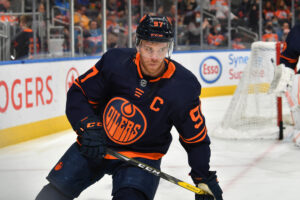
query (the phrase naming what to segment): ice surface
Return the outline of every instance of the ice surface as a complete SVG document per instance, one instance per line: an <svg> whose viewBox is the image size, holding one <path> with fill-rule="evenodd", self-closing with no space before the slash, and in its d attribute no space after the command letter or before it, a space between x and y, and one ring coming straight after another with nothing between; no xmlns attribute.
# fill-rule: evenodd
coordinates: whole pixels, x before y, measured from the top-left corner
<svg viewBox="0 0 300 200"><path fill-rule="evenodd" d="M295 147L290 141L262 140L241 140L243 141L211 138L212 144L211 170L217 170L220 183L224 192L224 200L299 200L300 196L300 148ZM45 178L50 170L66 150L75 140L75 134L70 130L20 144L0 149L0 200L33 200L42 187L47 183ZM186 154L178 141L178 134L174 128L173 133L173 142L167 155L163 158L162 167L162 171L192 184L192 181L188 175L189 171ZM216 128L221 120L229 102L231 95L227 97L209 98L202 99L202 111L206 118L208 133ZM194 199L194 194L191 192L166 181L162 179L155 197L156 200L183 200ZM78 199L83 200L107 200L111 199L111 176L105 176L104 178L83 192Z"/></svg>

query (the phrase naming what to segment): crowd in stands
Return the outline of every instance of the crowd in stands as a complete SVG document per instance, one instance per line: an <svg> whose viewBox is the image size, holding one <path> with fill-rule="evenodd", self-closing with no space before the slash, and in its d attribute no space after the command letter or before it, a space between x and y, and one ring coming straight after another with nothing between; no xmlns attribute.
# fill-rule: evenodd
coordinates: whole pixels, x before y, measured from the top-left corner
<svg viewBox="0 0 300 200"><path fill-rule="evenodd" d="M259 0L238 0L232 1L230 9L227 0L179 0L177 5L171 0L157 1L154 5L154 0L143 0L143 13L150 13L158 15L165 15L171 18L175 27L176 6L177 7L177 33L176 40L178 46L196 46L200 48L227 48L229 40L228 35L228 21L231 21L231 42L232 48L237 49L247 48L246 42L250 43L259 38L250 38L249 33L258 34L259 24ZM75 47L76 53L82 53L85 55L100 55L102 51L103 32L102 29L102 5L100 0L74 0L75 10L74 18L75 32ZM263 30L262 41L284 41L290 29L292 16L290 0L263 0ZM127 0L107 0L106 16L107 40L107 48L124 47L128 47L128 17ZM68 0L50 0L52 14L51 17L52 26L63 26L63 39L62 48L64 52L70 51L69 37L70 39L69 26L70 21L69 10L70 5ZM141 0L131 0L132 10L132 27L130 27L133 34L133 42L132 46L134 46L134 35L138 21L141 17L140 4ZM0 0L0 13L8 13L12 11L12 3L17 1L11 0ZM37 11L45 14L46 0L37 0ZM1 15L0 21L19 22L19 18L14 16L6 15ZM296 23L299 23L300 17L300 0L295 0L295 9ZM157 12L153 12L155 6ZM47 44L42 45L47 48ZM27 3L31 1L26 0ZM45 37L46 33L42 36Z"/></svg>

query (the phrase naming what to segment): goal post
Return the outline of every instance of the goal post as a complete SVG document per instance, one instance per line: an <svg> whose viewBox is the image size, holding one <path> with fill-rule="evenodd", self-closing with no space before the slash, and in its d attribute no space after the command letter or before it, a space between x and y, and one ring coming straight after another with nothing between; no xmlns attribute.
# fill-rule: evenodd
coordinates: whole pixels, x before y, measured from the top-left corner
<svg viewBox="0 0 300 200"><path fill-rule="evenodd" d="M283 125L282 102L282 97L277 97L277 124L279 128L279 135L278 139L281 140L283 139ZM276 61L276 65L277 67L280 63L280 57L281 47L281 43L279 42L278 41L275 45L275 51Z"/></svg>
<svg viewBox="0 0 300 200"><path fill-rule="evenodd" d="M279 65L280 50L281 44L274 42L262 42L260 41L252 43L250 58L237 87L221 123L217 129L211 132L211 135L220 138L243 139L267 139L272 138L283 139L283 122L292 123L290 111L284 98L278 97L274 94L268 92L272 80L274 75L274 64ZM272 64L271 59L276 62Z"/></svg>

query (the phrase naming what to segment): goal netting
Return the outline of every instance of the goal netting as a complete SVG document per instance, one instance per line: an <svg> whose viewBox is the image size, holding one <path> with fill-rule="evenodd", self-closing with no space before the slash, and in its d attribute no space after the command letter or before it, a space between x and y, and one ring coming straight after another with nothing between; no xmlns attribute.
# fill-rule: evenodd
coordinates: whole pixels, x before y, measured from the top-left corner
<svg viewBox="0 0 300 200"><path fill-rule="evenodd" d="M275 47L277 43L273 42L254 42L251 46L251 51L250 58L242 76L221 123L219 127L211 133L212 136L224 138L241 139L261 139L278 138L279 136L278 120L282 118L286 123L292 123L290 112L284 97L279 99L279 103L275 94L267 93L274 74L274 65L278 62L280 49ZM270 61L273 60L274 64Z"/></svg>

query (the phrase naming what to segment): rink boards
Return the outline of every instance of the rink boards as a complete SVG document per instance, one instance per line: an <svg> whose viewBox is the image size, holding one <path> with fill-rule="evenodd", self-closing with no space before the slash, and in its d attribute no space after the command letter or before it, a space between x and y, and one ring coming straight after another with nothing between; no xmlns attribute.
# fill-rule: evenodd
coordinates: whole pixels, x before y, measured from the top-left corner
<svg viewBox="0 0 300 200"><path fill-rule="evenodd" d="M67 129L71 128L65 116L65 112L66 94L74 79L94 65L98 61L99 57L87 57L83 58L76 58L18 61L4 62L0 63L0 147L14 144ZM196 75L202 86L202 92L201 97L207 97L225 95L232 95L241 76L244 68L248 62L250 54L249 50L236 51L232 50L227 50L223 51L203 51L177 52L172 55L173 59L182 64Z"/></svg>

